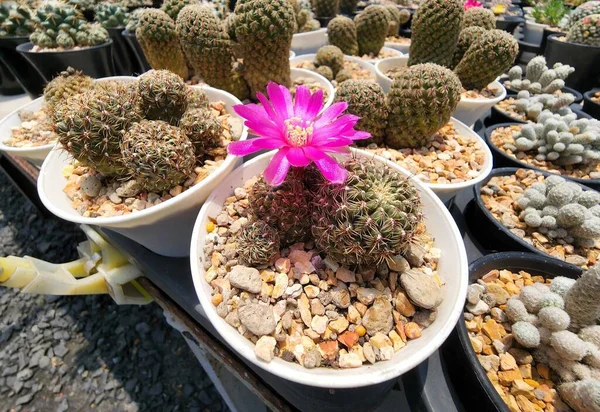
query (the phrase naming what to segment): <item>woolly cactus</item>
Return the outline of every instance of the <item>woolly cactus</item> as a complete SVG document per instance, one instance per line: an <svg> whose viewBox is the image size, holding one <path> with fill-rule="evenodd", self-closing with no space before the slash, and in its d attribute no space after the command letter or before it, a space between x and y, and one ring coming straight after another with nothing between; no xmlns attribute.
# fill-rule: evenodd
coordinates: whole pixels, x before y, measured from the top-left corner
<svg viewBox="0 0 600 412"><path fill-rule="evenodd" d="M600 280L600 268L596 265L582 274L575 284L570 288L565 297L565 309L571 318L571 327L579 329L587 326L594 325L600 314Z"/></svg>
<svg viewBox="0 0 600 412"><path fill-rule="evenodd" d="M513 105L516 112L525 115L526 119L540 123L546 118L551 117L568 122L577 119L577 115L568 107L575 101L575 96L569 93L564 93L559 95L547 94L531 95L527 90L522 90L517 95L516 100Z"/></svg>
<svg viewBox="0 0 600 412"><path fill-rule="evenodd" d="M10 5L0 4L0 37L15 36L27 36L34 30L35 25L32 19L31 12L26 6L20 5Z"/></svg>
<svg viewBox="0 0 600 412"><path fill-rule="evenodd" d="M496 19L494 14L491 10L480 7L471 7L465 11L464 15L463 24L463 28L474 27L480 27L486 30L491 30L496 28Z"/></svg>
<svg viewBox="0 0 600 412"><path fill-rule="evenodd" d="M550 330L555 331L566 330L570 323L570 318L568 314L564 310L557 307L550 306L542 308L538 313L538 317L540 325Z"/></svg>
<svg viewBox="0 0 600 412"><path fill-rule="evenodd" d="M410 66L422 63L435 63L447 67L451 66L459 35L462 28L463 18L463 2L459 0L426 0L415 13L413 17L411 42L408 65Z"/></svg>
<svg viewBox="0 0 600 412"><path fill-rule="evenodd" d="M129 178L135 180L145 189L151 192L161 192L172 188L184 182L193 172L195 164L194 148L189 140L180 129L160 120L143 120L132 124L123 137L121 147L123 159Z"/></svg>
<svg viewBox="0 0 600 412"><path fill-rule="evenodd" d="M575 410L579 412L587 411L592 412L600 412L600 380L595 380L589 379L575 382L562 383L558 388L562 399Z"/></svg>
<svg viewBox="0 0 600 412"><path fill-rule="evenodd" d="M358 45L356 27L353 20L344 16L337 16L328 23L327 31L329 43L336 46L341 49L344 54L351 55L358 55L359 50Z"/></svg>
<svg viewBox="0 0 600 412"><path fill-rule="evenodd" d="M563 330L552 333L550 343L553 348L559 355L563 359L574 361L581 361L588 353L588 348L584 341L579 338L576 334L567 330Z"/></svg>
<svg viewBox="0 0 600 412"><path fill-rule="evenodd" d="M214 87L222 89L233 94L243 100L249 97L248 86L238 71L237 65L233 48L234 44L223 29L221 21L216 17L208 7L197 5L192 5L184 8L179 14L177 21L177 30L183 51L188 60L194 68L195 73L203 78L205 82Z"/></svg>
<svg viewBox="0 0 600 412"><path fill-rule="evenodd" d="M280 248L280 240L278 231L270 226L262 220L258 220L242 228L240 235L236 240L238 254L241 261L247 265L260 265L265 264L272 260L279 252Z"/></svg>
<svg viewBox="0 0 600 412"><path fill-rule="evenodd" d="M551 291L558 294L564 298L568 290L572 287L575 282L574 279L559 276L552 279L550 286Z"/></svg>
<svg viewBox="0 0 600 412"><path fill-rule="evenodd" d="M205 156L207 152L215 148L220 146L220 139L223 131L223 127L220 121L214 116L209 109L195 108L185 112L180 121L180 127L183 132L193 144L196 157L201 160Z"/></svg>
<svg viewBox="0 0 600 412"><path fill-rule="evenodd" d="M257 92L265 93L268 82L272 81L289 87L291 85L289 55L293 35L296 30L296 21L293 6L286 0L238 0L231 22L229 33L238 44L244 63L243 75L250 88L251 96L255 96Z"/></svg>
<svg viewBox="0 0 600 412"><path fill-rule="evenodd" d="M518 52L519 48L518 43L513 36L502 30L493 29L486 32L474 40L469 48L454 70L465 89L483 89L511 66Z"/></svg>
<svg viewBox="0 0 600 412"><path fill-rule="evenodd" d="M185 79L188 77L188 68L183 53L181 49L179 37L177 33L175 23L165 12L155 9L145 9L141 14L137 29L135 33L146 58L153 69L166 69L176 74Z"/></svg>
<svg viewBox="0 0 600 412"><path fill-rule="evenodd" d="M69 98L75 95L83 92L91 88L93 84L93 79L79 71L77 71L70 66L67 70L62 72L48 83L44 89L43 95L46 107L51 115L58 105L64 102L68 102Z"/></svg>
<svg viewBox="0 0 600 412"><path fill-rule="evenodd" d="M310 187L315 189L313 195L312 232L316 246L334 260L352 265L371 265L387 262L395 256L407 250L422 219L421 204L418 193L406 177L393 169L376 163L372 160L352 159L344 164L349 173L345 184L334 185L324 179L319 172L315 183Z"/></svg>
<svg viewBox="0 0 600 412"><path fill-rule="evenodd" d="M370 5L365 10L355 17L354 21L356 26L359 51L359 55L368 55L377 56L385 42L389 27L389 16L384 6L376 5Z"/></svg>
<svg viewBox="0 0 600 412"><path fill-rule="evenodd" d="M457 76L450 70L434 64L423 64L413 66L401 72L395 77L388 95L389 114L385 142L389 146L393 148L420 147L428 144L434 134L449 121L460 99L461 85Z"/></svg>
<svg viewBox="0 0 600 412"><path fill-rule="evenodd" d="M384 138L385 130L387 124L388 110L385 94L382 88L375 82L368 80L348 80L340 85L336 91L335 102L344 101L348 103L348 113L356 115L361 118L357 124L356 129L371 133L371 138L363 140L357 141L358 145L365 146L371 143L381 144Z"/></svg>
<svg viewBox="0 0 600 412"><path fill-rule="evenodd" d="M139 97L141 110L145 118L149 120L163 120L175 126L179 125L180 118L187 109L187 97L188 93L187 88L182 78L166 70L150 70L141 76L138 83L137 92Z"/></svg>
<svg viewBox="0 0 600 412"><path fill-rule="evenodd" d="M315 57L314 64L318 67L323 66L327 66L331 69L333 77L337 76L337 74L344 66L344 55L342 51L338 47L331 45L327 45L321 47L317 52Z"/></svg>
<svg viewBox="0 0 600 412"><path fill-rule="evenodd" d="M530 60L526 67L526 79L521 78L523 74L521 67L517 65L511 68L508 73L509 79L505 82L505 86L516 91L526 90L533 94L552 94L565 87L565 79L575 70L572 66L555 63L552 69L548 69L544 56L537 56Z"/></svg>
<svg viewBox="0 0 600 412"><path fill-rule="evenodd" d="M593 46L600 46L600 14L592 14L584 17L572 25L567 34L566 41L581 44Z"/></svg>
<svg viewBox="0 0 600 412"><path fill-rule="evenodd" d="M311 2L314 12L317 17L322 18L333 17L337 15L340 7L340 0L312 0Z"/></svg>
<svg viewBox="0 0 600 412"><path fill-rule="evenodd" d="M125 27L129 19L129 14L125 8L117 5L102 3L96 7L95 21L99 23L102 27L107 28L120 28Z"/></svg>
<svg viewBox="0 0 600 412"><path fill-rule="evenodd" d="M538 329L532 324L528 322L519 321L512 325L512 330L513 336L518 343L527 348L534 348L540 346L540 335Z"/></svg>

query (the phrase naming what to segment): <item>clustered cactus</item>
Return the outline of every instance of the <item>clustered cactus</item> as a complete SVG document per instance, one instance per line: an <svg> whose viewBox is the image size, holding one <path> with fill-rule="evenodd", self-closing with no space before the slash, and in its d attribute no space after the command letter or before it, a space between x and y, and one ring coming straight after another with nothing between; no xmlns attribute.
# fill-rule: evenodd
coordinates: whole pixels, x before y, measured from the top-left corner
<svg viewBox="0 0 600 412"><path fill-rule="evenodd" d="M570 10L563 0L550 0L536 4L530 14L525 17L528 18L533 18L537 23L557 26L563 17L568 14Z"/></svg>
<svg viewBox="0 0 600 412"><path fill-rule="evenodd" d="M192 173L197 163L202 161L209 150L218 146L222 129L211 111L206 109L206 99L198 96L199 91L191 92L180 77L170 72L151 70L132 83L97 83L92 87L70 97L67 105L59 105L53 113L54 128L64 149L82 164L109 178L134 180L145 190L161 193L185 181ZM78 73L66 77L61 82L76 78Z"/></svg>
<svg viewBox="0 0 600 412"><path fill-rule="evenodd" d="M509 79L504 83L506 87L516 91L526 90L531 94L552 94L562 89L565 85L565 79L576 70L573 67L556 62L550 70L547 66L546 61L544 56L537 56L530 60L525 69L525 79L523 79L523 72L520 66L517 65L511 68L508 72Z"/></svg>
<svg viewBox="0 0 600 412"><path fill-rule="evenodd" d="M314 63L317 68L327 67L331 72L331 77L329 77L329 81L336 77L340 70L344 69L344 54L337 46L328 45L320 48L317 52L315 58Z"/></svg>
<svg viewBox="0 0 600 412"><path fill-rule="evenodd" d="M313 17L312 9L309 3L304 3L300 0L288 0L293 7L296 16L297 32L300 33L312 31L316 30L320 28L320 22Z"/></svg>
<svg viewBox="0 0 600 412"><path fill-rule="evenodd" d="M586 119L576 119L574 114L562 117L545 112L539 116L537 123L524 125L514 134L515 146L519 151L537 151L536 159L542 161L549 161L558 165L594 164L600 162L600 131L597 121Z"/></svg>
<svg viewBox="0 0 600 412"><path fill-rule="evenodd" d="M566 120L573 120L577 118L569 106L574 102L575 96L570 93L565 93L560 95L552 94L545 94L531 95L528 91L522 90L517 95L516 100L513 105L516 112L525 115L526 119L532 121L539 121L541 114L547 112L558 115Z"/></svg>
<svg viewBox="0 0 600 412"><path fill-rule="evenodd" d="M106 43L109 38L108 31L98 24L88 24L80 12L73 7L63 3L47 3L36 9L33 18L35 25L35 30L30 36L30 41L36 46L43 49L52 49L57 48L70 49L77 46L81 47L94 46Z"/></svg>
<svg viewBox="0 0 600 412"><path fill-rule="evenodd" d="M0 4L0 37L15 36L29 36L35 27L34 23L31 17L31 11L25 6L16 4L12 5Z"/></svg>
<svg viewBox="0 0 600 412"><path fill-rule="evenodd" d="M95 20L104 28L121 28L126 26L129 20L129 14L126 8L116 5L105 3L100 3L96 8Z"/></svg>
<svg viewBox="0 0 600 412"><path fill-rule="evenodd" d="M47 112L51 115L58 107L58 105L68 101L70 97L83 92L93 87L94 82L92 78L70 67L68 69L62 72L49 82L44 89L43 94Z"/></svg>
<svg viewBox="0 0 600 412"><path fill-rule="evenodd" d="M592 14L584 17L572 25L567 34L566 39L569 42L586 45L595 46L600 46L600 14Z"/></svg>
<svg viewBox="0 0 600 412"><path fill-rule="evenodd" d="M562 399L577 412L600 410L600 326L596 324L600 313L600 266L596 265L582 274L576 281L565 277L555 277L549 284L537 283L522 288L519 295L512 296L506 304L505 312L512 325L512 333L515 340L522 346L533 350L533 356L536 361L548 365L559 377L562 383L557 387Z"/></svg>
<svg viewBox="0 0 600 412"><path fill-rule="evenodd" d="M537 182L527 189L523 193L517 200L517 205L522 211L519 217L527 226L535 229L549 238L553 239L562 244L575 244L585 247L592 247L600 236L600 194L592 190L584 190L578 184L566 181L561 176L549 176L542 182Z"/></svg>
<svg viewBox="0 0 600 412"><path fill-rule="evenodd" d="M595 0L584 3L580 5L568 15L566 21L561 27L567 31L577 22L583 18L589 15L600 14L600 1Z"/></svg>

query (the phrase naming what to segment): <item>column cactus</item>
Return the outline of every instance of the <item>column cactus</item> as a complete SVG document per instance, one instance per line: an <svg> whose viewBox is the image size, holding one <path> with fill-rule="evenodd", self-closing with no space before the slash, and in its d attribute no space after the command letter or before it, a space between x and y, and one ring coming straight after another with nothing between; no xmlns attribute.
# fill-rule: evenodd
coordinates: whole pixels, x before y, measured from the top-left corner
<svg viewBox="0 0 600 412"><path fill-rule="evenodd" d="M357 38L357 33L356 26L353 20L344 16L337 16L330 21L327 27L327 32L329 40L329 43L338 47L347 55L358 55L359 50Z"/></svg>
<svg viewBox="0 0 600 412"><path fill-rule="evenodd" d="M600 295L600 267L596 265L582 274L581 276L565 296L565 311L569 314L571 321L570 326L577 329L594 324L600 315L600 302L598 298Z"/></svg>
<svg viewBox="0 0 600 412"><path fill-rule="evenodd" d="M239 0L236 6L234 15L229 23L229 33L238 44L238 48L244 61L243 75L249 86L252 97L258 92L264 93L269 80L287 86L291 86L289 54L293 35L297 28L293 6L286 0Z"/></svg>
<svg viewBox="0 0 600 412"><path fill-rule="evenodd" d="M209 7L198 5L192 5L184 8L180 13L177 19L177 30L184 54L193 67L196 74L202 77L205 82L214 87L225 90L242 100L248 98L249 92L247 84L238 72L233 47L233 43L223 28L222 22L214 14Z"/></svg>
<svg viewBox="0 0 600 412"><path fill-rule="evenodd" d="M188 77L188 70L184 55L180 45L179 37L176 30L176 23L164 12L157 9L146 9L141 15L136 32L136 36L152 69L165 69L173 72L185 79Z"/></svg>
<svg viewBox="0 0 600 412"><path fill-rule="evenodd" d="M389 28L389 15L384 6L376 5L367 6L364 11L355 17L354 21L356 26L359 51L359 55L370 55L377 56L384 45Z"/></svg>
<svg viewBox="0 0 600 412"><path fill-rule="evenodd" d="M334 17L338 14L340 6L340 0L311 0L313 11L317 17L321 18Z"/></svg>
<svg viewBox="0 0 600 412"><path fill-rule="evenodd" d="M453 58L453 62L451 67L455 67L460 62L471 45L477 38L481 37L486 30L484 28L475 26L471 26L466 28L461 31Z"/></svg>
<svg viewBox="0 0 600 412"><path fill-rule="evenodd" d="M389 114L385 140L385 144L395 149L421 147L427 145L435 133L448 122L460 99L461 91L461 83L457 76L450 70L439 65L428 63L413 66L401 72L395 77L388 95Z"/></svg>
<svg viewBox="0 0 600 412"><path fill-rule="evenodd" d="M472 27L479 27L483 28L487 30L491 30L496 28L496 19L494 14L491 10L480 7L471 7L465 11L464 15L463 24L463 28Z"/></svg>
<svg viewBox="0 0 600 412"><path fill-rule="evenodd" d="M462 0L426 0L413 15L411 43L408 64L410 66L423 63L434 63L447 67L451 66L456 46L462 26L464 13Z"/></svg>

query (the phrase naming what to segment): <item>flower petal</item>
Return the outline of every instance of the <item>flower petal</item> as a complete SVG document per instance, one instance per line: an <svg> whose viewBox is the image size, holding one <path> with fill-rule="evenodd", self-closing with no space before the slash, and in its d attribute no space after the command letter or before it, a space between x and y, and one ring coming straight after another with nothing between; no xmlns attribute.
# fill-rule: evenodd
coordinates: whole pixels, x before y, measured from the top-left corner
<svg viewBox="0 0 600 412"><path fill-rule="evenodd" d="M284 120L279 113L274 110L271 103L264 94L258 92L256 96L261 103L267 115L278 127L282 127L284 123Z"/></svg>
<svg viewBox="0 0 600 412"><path fill-rule="evenodd" d="M326 179L333 183L344 183L347 176L347 171L332 158L320 150L310 147L306 147L304 150L306 155L313 160L318 168Z"/></svg>
<svg viewBox="0 0 600 412"><path fill-rule="evenodd" d="M255 104L248 104L244 105L241 104L233 106L234 111L243 118L248 120L257 117L264 118L268 118L267 113L263 107L259 105Z"/></svg>
<svg viewBox="0 0 600 412"><path fill-rule="evenodd" d="M283 139L284 136L280 128L275 125L271 123L256 123L258 122L248 120L245 123L246 126L258 136L271 138L278 139Z"/></svg>
<svg viewBox="0 0 600 412"><path fill-rule="evenodd" d="M323 98L323 90L319 89L314 93L311 96L306 109L304 120L312 121L322 109L324 105Z"/></svg>
<svg viewBox="0 0 600 412"><path fill-rule="evenodd" d="M286 143L279 139L262 138L258 138L250 139L242 141L236 141L229 143L227 148L229 153L238 156L243 156L265 149L275 149L279 148L284 147Z"/></svg>
<svg viewBox="0 0 600 412"><path fill-rule="evenodd" d="M310 90L308 87L302 85L297 87L294 101L294 116L304 118L311 97Z"/></svg>
<svg viewBox="0 0 600 412"><path fill-rule="evenodd" d="M291 165L286 156L289 148L283 148L276 153L271 160L264 172L263 175L267 183L273 186L277 186L283 183L289 170Z"/></svg>
<svg viewBox="0 0 600 412"><path fill-rule="evenodd" d="M348 105L346 102L338 102L335 103L325 110L318 120L315 123L315 128L324 126L330 123L340 115L347 109Z"/></svg>
<svg viewBox="0 0 600 412"><path fill-rule="evenodd" d="M297 167L305 167L309 165L311 161L304 153L303 148L297 147L290 147L287 154L287 158L290 162L292 166Z"/></svg>
<svg viewBox="0 0 600 412"><path fill-rule="evenodd" d="M354 130L350 131L352 132L347 132L342 135L341 137L348 138L354 140L361 140L366 139L371 137L371 135L369 132Z"/></svg>
<svg viewBox="0 0 600 412"><path fill-rule="evenodd" d="M323 139L327 139L335 136L339 136L344 133L350 130L354 127L356 123L359 119L359 117L350 114L346 114L338 118L334 121L327 125L322 126L318 128L315 128L312 138L311 143L317 144Z"/></svg>
<svg viewBox="0 0 600 412"><path fill-rule="evenodd" d="M286 119L292 116L292 103L291 94L289 90L285 87L281 86L274 82L270 82L267 86L267 93L270 100L272 104L273 108L281 117L281 118Z"/></svg>

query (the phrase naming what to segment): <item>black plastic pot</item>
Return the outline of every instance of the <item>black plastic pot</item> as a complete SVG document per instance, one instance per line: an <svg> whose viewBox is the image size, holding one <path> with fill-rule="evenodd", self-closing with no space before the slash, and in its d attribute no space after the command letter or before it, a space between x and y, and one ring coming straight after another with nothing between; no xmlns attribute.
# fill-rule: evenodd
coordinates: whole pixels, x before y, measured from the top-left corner
<svg viewBox="0 0 600 412"><path fill-rule="evenodd" d="M584 101L582 110L591 116L596 119L600 119L600 104L591 100L592 95L598 91L596 90L591 90L583 94Z"/></svg>
<svg viewBox="0 0 600 412"><path fill-rule="evenodd" d="M113 42L113 58L115 69L117 75L128 76L135 74L139 74L141 71L135 52L125 38L121 34L124 29L122 28L106 28Z"/></svg>
<svg viewBox="0 0 600 412"><path fill-rule="evenodd" d="M36 52L31 51L33 44L29 42L22 44L17 47L17 51L23 55L39 72L44 79L48 82L58 74L66 69L70 66L94 78L100 78L104 77L115 76L115 71L112 54L113 43L110 39L106 44L74 50L62 51Z"/></svg>
<svg viewBox="0 0 600 412"><path fill-rule="evenodd" d="M135 34L130 33L126 30L121 31L121 35L126 41L133 52L137 62L139 68L139 72L142 73L151 70L151 67L147 61L144 53L135 35Z"/></svg>
<svg viewBox="0 0 600 412"><path fill-rule="evenodd" d="M544 54L549 67L558 62L572 66L575 70L565 81L567 86L581 91L592 89L598 85L598 79L600 75L600 47L566 42L558 40L559 35L553 34L548 37L546 49Z"/></svg>
<svg viewBox="0 0 600 412"><path fill-rule="evenodd" d="M4 61L0 60L0 95L4 95L8 96L13 95L23 94L24 90L8 68L3 62Z"/></svg>
<svg viewBox="0 0 600 412"><path fill-rule="evenodd" d="M447 365L447 373L459 397L464 405L476 405L478 411L494 411L509 412L509 409L489 380L472 347L465 324L461 317L455 328L441 348L442 355ZM505 269L516 271L524 270L534 275L540 275L546 278L552 278L556 276L564 276L575 279L580 276L581 270L558 261L534 254L517 252L507 252L487 255L471 263L469 267L469 282L473 283L495 268L499 270Z"/></svg>
<svg viewBox="0 0 600 412"><path fill-rule="evenodd" d="M501 19L496 19L496 28L507 32L513 34L515 30L519 24L524 23L524 18L519 16L503 15Z"/></svg>
<svg viewBox="0 0 600 412"><path fill-rule="evenodd" d="M528 122L518 119L514 118L505 112L499 109L495 105L491 109L490 114L485 120L485 126L489 127L503 123L517 123L524 124ZM593 118L589 114L579 109L577 106L571 105L570 107L573 112L577 114L578 118ZM514 97L514 95L510 96L507 96L507 98ZM577 94L581 95L580 93Z"/></svg>
<svg viewBox="0 0 600 412"><path fill-rule="evenodd" d="M563 32L554 30L550 30L544 27L542 41L540 45L540 49L541 53L544 53L547 46L548 41L548 37L551 35L563 36L566 34Z"/></svg>
<svg viewBox="0 0 600 412"><path fill-rule="evenodd" d="M315 17L316 20L319 21L320 24L322 28L327 26L329 23L333 18L334 17Z"/></svg>
<svg viewBox="0 0 600 412"><path fill-rule="evenodd" d="M10 78L15 79L19 84L20 93L26 92L34 99L40 96L46 83L45 79L39 73L20 53L16 51L16 47L21 44L29 42L28 36L18 36L14 37L0 37L0 65L5 67L0 69L3 72L7 72L6 77L2 75L4 85L4 78Z"/></svg>
<svg viewBox="0 0 600 412"><path fill-rule="evenodd" d="M573 268L577 268L576 266L569 264L544 253L515 235L505 226L495 218L492 214L485 206L481 197L481 190L493 177L511 175L523 167L506 167L494 169L484 180L473 187L474 197L467 214L465 218L470 231L480 244L489 252L507 252L511 251L528 252L537 254L551 260L556 261ZM554 174L545 171L528 167L545 176L549 176ZM590 187L576 182L585 190L592 190Z"/></svg>

